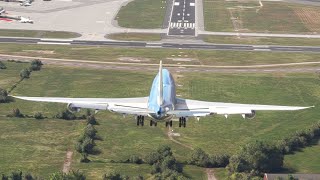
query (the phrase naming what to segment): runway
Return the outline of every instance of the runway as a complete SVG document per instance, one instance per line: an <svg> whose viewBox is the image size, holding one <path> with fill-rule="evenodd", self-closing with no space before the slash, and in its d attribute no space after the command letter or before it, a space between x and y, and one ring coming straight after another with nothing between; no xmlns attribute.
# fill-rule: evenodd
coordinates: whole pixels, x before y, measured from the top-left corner
<svg viewBox="0 0 320 180"><path fill-rule="evenodd" d="M262 45L250 45L228 44L211 44L201 43L197 44L193 43L155 43L143 42L121 41L123 42L117 41L95 41L73 40L42 39L36 38L0 38L0 43L9 43L32 44L38 44L61 45L74 45L97 46L106 46L125 47L129 47L152 48L160 48L183 49L188 49L211 50L218 50L241 51L255 51L260 52L258 51L279 52L307 52L320 53L320 46L294 46Z"/></svg>

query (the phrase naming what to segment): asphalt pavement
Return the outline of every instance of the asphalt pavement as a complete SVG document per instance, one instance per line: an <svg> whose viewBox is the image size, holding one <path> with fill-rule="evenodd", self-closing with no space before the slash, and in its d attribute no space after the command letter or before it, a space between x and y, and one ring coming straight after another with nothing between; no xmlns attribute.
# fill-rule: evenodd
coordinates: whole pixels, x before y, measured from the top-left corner
<svg viewBox="0 0 320 180"><path fill-rule="evenodd" d="M172 5L172 9L168 31L168 35L170 36L174 35L175 36L195 36L195 0L175 0L173 4Z"/></svg>

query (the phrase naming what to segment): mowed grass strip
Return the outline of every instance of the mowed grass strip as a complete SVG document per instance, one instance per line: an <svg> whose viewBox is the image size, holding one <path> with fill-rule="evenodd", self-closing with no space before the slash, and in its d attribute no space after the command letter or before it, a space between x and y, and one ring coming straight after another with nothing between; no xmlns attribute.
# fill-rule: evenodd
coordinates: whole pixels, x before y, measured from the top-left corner
<svg viewBox="0 0 320 180"><path fill-rule="evenodd" d="M177 94L185 98L209 101L261 104L292 105L306 106L315 105L316 107L308 110L289 112L257 112L257 117L252 120L244 119L239 115L229 116L227 120L222 116L214 116L203 118L199 122L190 117L186 128L178 128L174 121L174 131L180 133L181 137L174 137L179 141L194 148L199 147L211 154L220 153L234 154L240 146L255 140L274 141L288 136L294 132L308 127L319 120L320 87L318 74L286 74L282 73L268 74L237 74L181 73L173 75L180 78L175 81L182 86L177 87ZM101 110L96 116L100 125L96 126L102 141L96 141L100 154L88 156L93 162L86 164L79 164L80 155L76 153L73 157L72 168L81 170L86 172L91 179L100 178L102 173L112 169L134 175L142 174L148 176L149 167L145 166L113 164L111 160L125 160L133 154L143 157L161 144L167 144L171 146L175 155L179 161L183 162L187 160L191 150L169 140L167 136L167 128L160 122L157 127L136 127L134 118L130 116L124 118L120 115ZM73 68L49 66L45 65L40 72L34 72L29 79L24 81L13 91L13 95L34 96L79 97L135 97L148 96L150 86L154 77L157 72L131 72L111 70L88 70L75 67ZM47 119L42 121L30 119L15 119L1 118L3 123L2 127L6 127L7 120L11 121L7 130L1 135L0 147L4 148L3 163L0 167L9 165L5 172L21 167L19 162L30 161L30 167L36 166L40 168L39 175L58 170L60 161L62 166L66 148L73 147L75 141L81 132L84 125L82 121L68 121ZM8 104L1 104L0 115L6 115L14 108L19 108L21 112L29 115L39 111L50 117L66 107L66 104L46 103L40 103L18 100ZM58 147L59 151L46 144L38 143L44 141L41 137L48 131L52 131L48 140L55 139L54 144ZM51 158L60 156L53 161L43 161L43 154L37 154L37 148L41 144ZM32 147L30 151L26 151L24 156L19 155L19 151L8 152L10 149L27 145ZM190 171L185 171L192 176L203 177L204 170L190 167ZM23 136L20 140L8 142L10 137ZM29 141L39 135L39 142ZM23 64L18 63L16 69L23 68ZM17 157L10 166L12 156ZM32 126L25 130L28 123ZM138 170L131 172L130 168ZM53 129L47 129L46 125ZM65 136L68 140L64 141Z"/></svg>
<svg viewBox="0 0 320 180"><path fill-rule="evenodd" d="M319 53L268 52L238 51L225 51L203 50L176 49L154 48L129 48L89 46L73 46L51 45L33 45L11 44L0 44L0 54L21 55L34 57L59 58L111 62L135 62L140 61L144 63L158 64L161 59L164 64L185 64L225 66L248 65L275 64L303 62L313 62L318 61Z"/></svg>
<svg viewBox="0 0 320 180"><path fill-rule="evenodd" d="M205 30L208 31L233 31L233 28L232 23L230 19L230 15L227 9L226 2L223 0L205 0L203 1L204 5L204 11L204 20Z"/></svg>
<svg viewBox="0 0 320 180"><path fill-rule="evenodd" d="M122 7L117 15L116 19L118 22L119 26L124 27L130 28L145 29L149 29L162 28L162 25L165 14L166 8L166 1L164 0L135 0L131 2L130 2L125 6Z"/></svg>
<svg viewBox="0 0 320 180"><path fill-rule="evenodd" d="M24 30L6 29L0 29L0 36L19 37L25 37L44 38L67 38L76 38L82 36L79 34L74 32L58 31L50 31L32 30Z"/></svg>
<svg viewBox="0 0 320 180"><path fill-rule="evenodd" d="M258 37L230 36L222 36L206 35L202 37L205 42L221 44L243 44L264 45L280 45L299 46L318 46L320 43L320 38L291 38L265 37Z"/></svg>
<svg viewBox="0 0 320 180"><path fill-rule="evenodd" d="M296 171L294 172L305 173L320 173L320 160L319 156L320 152L320 141L318 140L319 141L314 143L316 144L305 148L300 151L293 153L295 154L286 155L285 157L284 164L287 168Z"/></svg>
<svg viewBox="0 0 320 180"><path fill-rule="evenodd" d="M114 34L111 34L106 36L106 38L111 39L117 40L130 41L159 41L161 40L161 36L160 34L144 33L118 33Z"/></svg>

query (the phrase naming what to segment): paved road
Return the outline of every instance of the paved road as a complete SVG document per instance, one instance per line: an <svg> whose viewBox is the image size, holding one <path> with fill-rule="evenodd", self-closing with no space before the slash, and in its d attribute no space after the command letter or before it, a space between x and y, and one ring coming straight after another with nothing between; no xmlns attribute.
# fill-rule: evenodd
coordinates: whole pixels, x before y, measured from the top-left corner
<svg viewBox="0 0 320 180"><path fill-rule="evenodd" d="M173 4L170 20L170 23L168 29L168 36L173 35L184 36L188 35L189 36L195 36L195 0L175 0Z"/></svg>
<svg viewBox="0 0 320 180"><path fill-rule="evenodd" d="M66 40L50 39L28 38L0 38L0 43L11 43L34 44L45 44L68 45L79 45L102 46L108 46L129 47L133 47L156 48L161 48L184 49L192 49L215 50L221 50L244 51L264 51L287 52L309 52L320 53L320 46L278 46L256 45L245 45L223 44L210 44L198 43L200 44L192 43L159 43L139 42L125 41L121 42L117 41L95 41L73 40Z"/></svg>

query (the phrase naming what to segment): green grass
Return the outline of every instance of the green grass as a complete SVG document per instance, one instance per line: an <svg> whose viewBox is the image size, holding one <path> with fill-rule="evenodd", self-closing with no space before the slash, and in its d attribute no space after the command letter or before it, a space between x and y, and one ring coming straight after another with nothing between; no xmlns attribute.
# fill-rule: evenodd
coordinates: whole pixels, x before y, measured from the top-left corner
<svg viewBox="0 0 320 180"><path fill-rule="evenodd" d="M118 33L116 34L111 34L106 36L106 38L111 39L125 41L159 41L161 40L161 36L160 34L142 33Z"/></svg>
<svg viewBox="0 0 320 180"><path fill-rule="evenodd" d="M202 38L205 42L221 44L243 44L264 45L279 45L300 46L318 46L320 42L320 39L304 38L283 38L271 37L273 38L267 37L247 37L227 36L221 36L207 35Z"/></svg>
<svg viewBox="0 0 320 180"><path fill-rule="evenodd" d="M19 37L25 37L44 38L76 38L81 36L80 34L72 32L60 31L50 31L32 30L23 30L5 29L0 29L0 36Z"/></svg>
<svg viewBox="0 0 320 180"><path fill-rule="evenodd" d="M192 119L188 120L187 128L176 128L178 124L174 123L174 131L181 133L176 139L190 146L202 148L210 154L219 153L227 153L232 154L239 150L239 146L258 139L269 141L274 141L285 137L298 130L308 127L315 122L319 121L320 84L318 74L285 74L281 73L269 74L234 74L182 73L183 77L176 79L177 84L183 84L177 88L177 93L185 98L213 101L289 105L316 105L314 109L292 112L258 112L255 120L243 120L241 116L231 116L227 119L221 116L203 118L198 122ZM84 121L67 121L51 119L41 120L7 118L0 116L0 124L3 129L0 133L0 149L1 153L0 169L6 173L15 169L28 170L42 176L61 170L66 149L74 147L74 143L84 127ZM80 155L75 152L71 167L85 172L90 179L99 179L105 173L113 169L131 176L141 174L149 178L150 166L110 163L111 160L123 160L134 154L143 157L161 144L167 144L171 146L177 159L182 162L187 160L191 151L183 146L170 141L166 135L166 129L162 123L155 127L137 127L132 117L123 118L117 114L101 111L96 116L100 125L96 126L99 135L104 140L96 142L101 154L88 156L93 162L86 164L79 164ZM45 65L41 72L33 72L30 79L24 80L12 93L16 95L35 96L98 97L132 97L147 96L153 78L156 72L139 72L108 70L91 70L76 68L58 67ZM0 115L8 115L13 108L19 108L23 113L31 115L39 111L50 117L66 107L66 105L53 103L40 103L18 100L14 102L0 105ZM205 179L204 169L191 166L187 166L184 170L186 174L194 179ZM14 75L27 64L5 62L9 69L0 72L0 79L4 78L3 74ZM216 170L217 177L224 177L224 171ZM6 83L2 80L2 85L9 88L10 80Z"/></svg>
<svg viewBox="0 0 320 180"><path fill-rule="evenodd" d="M135 0L131 2L130 2L125 6L121 8L116 18L117 21L120 26L130 28L147 29L158 28L162 28L162 25L165 14L166 8L166 1L164 0Z"/></svg>
<svg viewBox="0 0 320 180"><path fill-rule="evenodd" d="M10 44L0 44L0 54L23 55L36 57L59 58L87 60L113 62L135 62L139 60L145 63L149 63L158 64L160 60L163 60L164 64L179 64L214 65L218 66L233 65L248 65L271 64L318 61L319 57L319 53L298 53L276 52L256 52L234 51L224 51L202 50L170 49L142 48L129 48L107 47L70 46L48 45L32 45ZM186 62L174 61L182 58L188 58L191 60Z"/></svg>
<svg viewBox="0 0 320 180"><path fill-rule="evenodd" d="M287 155L285 157L285 162L284 160L285 167L287 167L299 173L320 173L320 158L317 157L320 153L320 142L319 140L316 144L305 148L300 151L293 154Z"/></svg>
<svg viewBox="0 0 320 180"><path fill-rule="evenodd" d="M232 22L231 18L233 17L241 21L240 28L240 32L252 32L275 33L308 33L319 32L319 28L317 23L312 24L311 20L303 22L295 12L295 10L303 10L303 8L307 8L315 12L319 12L319 7L295 4L292 4L284 2L262 2L264 7L260 8L257 1L242 2L238 2L218 0L204 0L204 10L205 30L210 31L235 31ZM309 17L312 18L313 14L309 13ZM309 29L308 26L313 27L312 29ZM243 8L239 8L242 6ZM249 7L251 8L244 8Z"/></svg>
<svg viewBox="0 0 320 180"><path fill-rule="evenodd" d="M233 31L233 28L232 23L230 19L230 15L227 9L226 8L226 2L222 0L205 0L203 1L204 13L204 20L205 30L208 31Z"/></svg>

